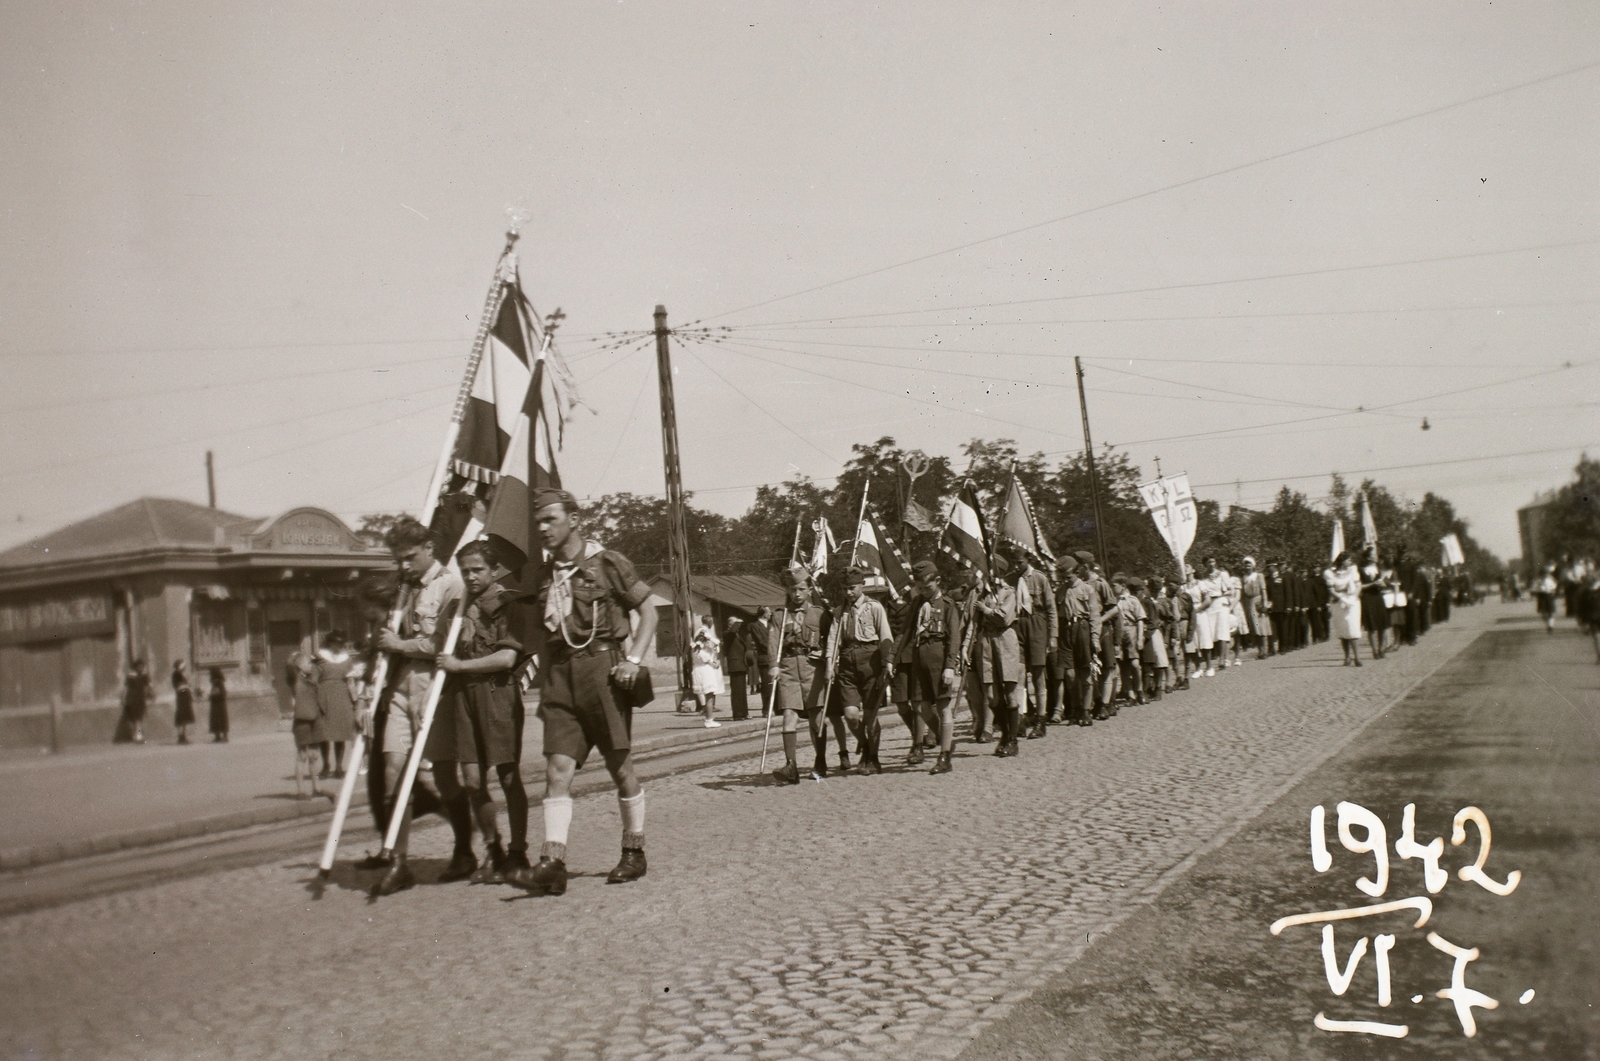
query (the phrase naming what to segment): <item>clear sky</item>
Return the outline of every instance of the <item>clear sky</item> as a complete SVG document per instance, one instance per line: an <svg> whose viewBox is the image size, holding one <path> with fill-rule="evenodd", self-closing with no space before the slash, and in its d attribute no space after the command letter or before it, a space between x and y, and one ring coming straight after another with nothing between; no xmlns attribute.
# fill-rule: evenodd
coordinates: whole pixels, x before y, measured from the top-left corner
<svg viewBox="0 0 1600 1061"><path fill-rule="evenodd" d="M146 494L205 501L203 453L215 449L221 506L255 516L313 503L346 515L419 506L511 206L524 208L523 277L537 308L567 312L562 342L590 408L570 426L562 473L579 495L662 489L652 352L603 349L603 332L647 329L659 301L674 324L728 326L722 342L674 348L685 482L703 506L736 515L763 481L835 475L851 444L884 435L952 457L975 435L1059 454L1082 448L1071 357L1084 357L1096 440L1190 475L1201 496L1265 506L1281 481L1320 497L1332 470L1451 497L1488 547L1516 555L1515 507L1565 479L1583 446L1599 449L1600 5L1589 3L713 3L408 4L0 3L0 546Z"/></svg>

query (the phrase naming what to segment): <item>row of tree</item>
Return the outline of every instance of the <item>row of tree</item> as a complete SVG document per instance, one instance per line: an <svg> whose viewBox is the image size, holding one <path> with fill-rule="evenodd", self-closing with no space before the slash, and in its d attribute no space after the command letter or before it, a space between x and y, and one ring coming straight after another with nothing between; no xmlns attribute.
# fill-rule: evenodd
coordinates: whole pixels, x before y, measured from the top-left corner
<svg viewBox="0 0 1600 1061"><path fill-rule="evenodd" d="M801 554L811 553L811 521L823 515L841 540L853 535L863 491L910 560L934 557L948 504L964 479L971 479L996 518L1013 470L1030 496L1044 534L1057 556L1084 549L1099 553L1088 465L1082 452L1052 465L1041 452L1022 456L1012 440L972 440L962 448L967 467L958 470L950 458L906 451L891 436L852 446L852 458L830 489L804 477L759 488L752 506L736 519L686 506L691 566L697 573L777 575L790 558L799 524ZM1402 550L1414 561L1438 563L1441 536L1456 533L1474 578L1496 580L1504 565L1475 542L1448 500L1427 492L1419 502L1398 497L1369 478L1353 489L1337 474L1319 504L1285 486L1266 512L1198 500L1199 525L1189 562L1212 556L1231 566L1245 555L1319 568L1327 564L1334 519L1340 520L1353 547L1362 537L1354 508L1358 493L1366 494L1385 560ZM1125 454L1108 450L1094 462L1109 570L1143 574L1176 574L1175 562L1137 494L1142 472ZM666 501L657 497L621 493L605 495L587 506L586 523L595 537L629 556L647 576L668 569ZM908 458L920 474L913 481L905 469Z"/></svg>
<svg viewBox="0 0 1600 1061"><path fill-rule="evenodd" d="M1572 481L1536 500L1544 506L1544 511L1537 525L1539 540L1536 544L1538 555L1550 560L1558 560L1565 556L1600 559L1600 460L1591 459L1585 452L1580 458L1574 469Z"/></svg>

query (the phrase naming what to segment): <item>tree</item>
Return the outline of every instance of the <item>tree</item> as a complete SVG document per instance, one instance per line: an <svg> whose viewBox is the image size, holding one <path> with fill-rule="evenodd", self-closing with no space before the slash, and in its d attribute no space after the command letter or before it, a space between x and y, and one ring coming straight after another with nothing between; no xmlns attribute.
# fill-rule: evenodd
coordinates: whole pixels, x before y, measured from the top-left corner
<svg viewBox="0 0 1600 1061"><path fill-rule="evenodd" d="M370 547L382 547L385 533L402 518L411 518L409 513L401 513L372 513L361 516L359 525L354 532L356 536Z"/></svg>
<svg viewBox="0 0 1600 1061"><path fill-rule="evenodd" d="M1585 452L1574 467L1574 480L1558 489L1547 507L1540 529L1540 550L1546 558L1553 559L1568 555L1592 558L1600 557L1600 461L1589 458Z"/></svg>

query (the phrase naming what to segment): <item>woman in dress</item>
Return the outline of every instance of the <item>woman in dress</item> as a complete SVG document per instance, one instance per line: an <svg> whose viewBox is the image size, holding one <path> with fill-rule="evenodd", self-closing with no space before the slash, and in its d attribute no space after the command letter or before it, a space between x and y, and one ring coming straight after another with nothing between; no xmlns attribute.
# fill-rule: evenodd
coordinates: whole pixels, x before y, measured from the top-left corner
<svg viewBox="0 0 1600 1061"><path fill-rule="evenodd" d="M1232 637L1232 603L1229 597L1229 577L1214 558L1206 558L1207 574L1200 584L1209 602L1202 616L1202 632L1209 631L1210 648L1206 655L1206 676L1215 676L1219 665L1226 670L1228 650Z"/></svg>
<svg viewBox="0 0 1600 1061"><path fill-rule="evenodd" d="M1224 573L1230 603L1229 612L1229 624L1232 635L1231 640L1232 656L1229 666L1240 666L1243 661L1243 650L1249 637L1250 632L1242 598L1243 581L1224 569Z"/></svg>
<svg viewBox="0 0 1600 1061"><path fill-rule="evenodd" d="M1255 646L1258 660L1265 659L1268 653L1270 633L1270 623L1267 610L1268 603L1265 578L1257 568L1254 558L1247 555L1241 560L1245 573L1241 583L1241 601L1249 635Z"/></svg>
<svg viewBox="0 0 1600 1061"><path fill-rule="evenodd" d="M1389 592L1375 556L1370 550L1365 556L1359 571L1361 582L1361 615L1362 627L1366 630L1374 659L1384 659L1384 646L1390 626L1389 605L1386 596Z"/></svg>
<svg viewBox="0 0 1600 1061"><path fill-rule="evenodd" d="M354 707L352 693L354 659L349 651L347 637L342 630L331 630L322 639L323 644L313 663L317 693L323 712L323 739L332 743L334 755L333 776L343 777L345 745L354 737ZM324 776L327 776L327 751L324 747Z"/></svg>
<svg viewBox="0 0 1600 1061"><path fill-rule="evenodd" d="M1214 597L1206 581L1198 579L1194 570L1190 568L1184 592L1190 599L1193 618L1190 633L1190 639L1185 646L1186 655L1193 657L1193 665L1190 670L1191 676L1206 676L1215 639L1215 623L1210 607ZM1209 672L1214 675L1214 668Z"/></svg>
<svg viewBox="0 0 1600 1061"><path fill-rule="evenodd" d="M1331 635L1340 641L1344 656L1343 666L1362 666L1359 656L1359 642L1361 635L1361 577L1349 552L1341 552L1336 559L1333 567L1324 572L1323 578L1330 594L1329 610Z"/></svg>
<svg viewBox="0 0 1600 1061"><path fill-rule="evenodd" d="M723 676L720 667L721 643L714 630L714 618L710 615L701 617L701 623L692 640L692 655L694 664L692 674L693 692L696 702L704 714L704 728L720 728L720 724L714 719L716 697L723 692Z"/></svg>
<svg viewBox="0 0 1600 1061"><path fill-rule="evenodd" d="M179 660L174 663L170 678L175 693L174 726L177 735L176 744L190 744L187 734L188 727L195 724L194 694L186 661Z"/></svg>
<svg viewBox="0 0 1600 1061"><path fill-rule="evenodd" d="M123 702L123 711L114 735L114 743L144 743L142 724L150 704L155 697L147 663L143 658L135 661L130 672L126 675Z"/></svg>
<svg viewBox="0 0 1600 1061"><path fill-rule="evenodd" d="M213 734L213 743L226 743L229 739L229 719L225 678L221 668L210 668L209 713L209 730Z"/></svg>

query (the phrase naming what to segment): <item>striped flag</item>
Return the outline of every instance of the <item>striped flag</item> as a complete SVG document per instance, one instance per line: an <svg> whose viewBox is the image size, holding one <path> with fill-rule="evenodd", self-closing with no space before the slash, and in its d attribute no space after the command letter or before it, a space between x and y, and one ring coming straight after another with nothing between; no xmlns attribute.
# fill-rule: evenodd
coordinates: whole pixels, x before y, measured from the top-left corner
<svg viewBox="0 0 1600 1061"><path fill-rule="evenodd" d="M559 419L559 403L552 389L548 370L549 338L535 357L531 379L510 439L506 462L502 465L483 527L483 534L495 542L506 567L516 574L531 560L538 558L543 550L537 540L532 500L539 490L561 484L555 458L555 443L551 425L552 408Z"/></svg>
<svg viewBox="0 0 1600 1061"><path fill-rule="evenodd" d="M1367 497L1363 491L1359 499L1359 511L1363 534L1363 547L1376 552L1377 544L1377 530Z"/></svg>
<svg viewBox="0 0 1600 1061"><path fill-rule="evenodd" d="M869 505L858 531L856 562L871 569L873 573L884 581L892 598L897 601L904 599L913 587L907 560L894 540L887 532L881 518L874 508Z"/></svg>
<svg viewBox="0 0 1600 1061"><path fill-rule="evenodd" d="M1029 498L1013 471L1004 508L1000 520L999 535L1001 539L1025 551L1035 564L1054 563L1054 558L1040 529Z"/></svg>
<svg viewBox="0 0 1600 1061"><path fill-rule="evenodd" d="M827 571L827 559L838 547L825 517L820 517L813 522L814 542L813 554L809 566L813 581Z"/></svg>
<svg viewBox="0 0 1600 1061"><path fill-rule="evenodd" d="M448 555L480 530L483 511L512 448L512 438L527 395L533 372L524 314L526 302L521 293L515 256L508 253L502 263L494 321L485 340L483 359L474 374L471 391L462 413L459 433L451 455L448 474L431 525Z"/></svg>
<svg viewBox="0 0 1600 1061"><path fill-rule="evenodd" d="M972 482L968 479L963 484L953 504L939 544L940 550L977 575L981 586L989 580L989 537L982 513L981 503Z"/></svg>

